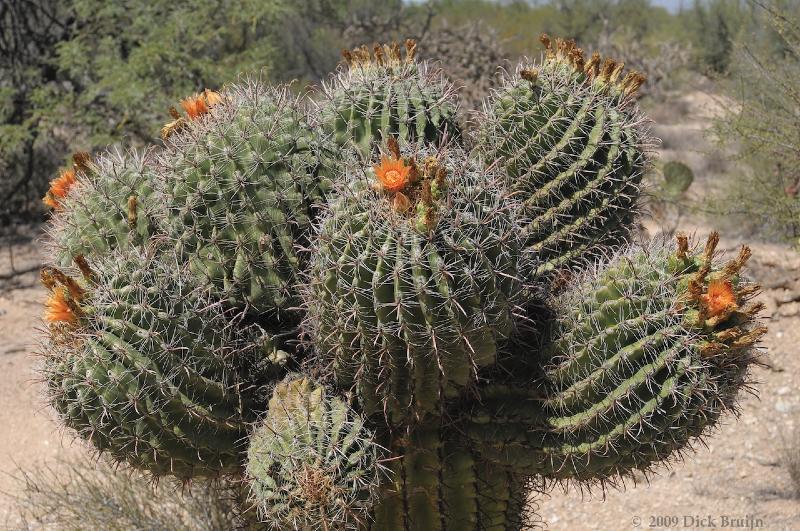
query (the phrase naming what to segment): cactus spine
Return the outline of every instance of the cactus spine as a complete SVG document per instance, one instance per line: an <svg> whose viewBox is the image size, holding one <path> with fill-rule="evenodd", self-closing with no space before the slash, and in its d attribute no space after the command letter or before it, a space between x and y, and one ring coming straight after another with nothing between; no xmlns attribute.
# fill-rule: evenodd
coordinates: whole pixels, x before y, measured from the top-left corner
<svg viewBox="0 0 800 531"><path fill-rule="evenodd" d="M381 141L386 141L390 136L398 138L404 143L438 143L445 138L460 135L456 120L457 105L452 87L438 71L430 71L427 65L416 60L416 41L406 40L404 57L398 44L375 46L372 54L366 45L344 53L346 64L325 88L326 97L320 107L320 123L333 137L338 145L355 145L364 155L369 156Z"/></svg>
<svg viewBox="0 0 800 531"><path fill-rule="evenodd" d="M646 134L637 124L641 122L631 98L644 78L633 71L620 81L623 65L595 54L587 61L572 41L556 40L554 45L545 35L546 57L542 65L520 65L493 94L487 105L485 114L480 117L479 148L489 160L501 159L513 189L518 193L529 221L523 233L526 247L536 253L540 262L538 273L543 274L585 262L586 258L625 242L636 209L640 183L645 165Z"/></svg>
<svg viewBox="0 0 800 531"><path fill-rule="evenodd" d="M54 181L45 201L54 208L54 258L70 269L46 268L42 278L49 290L43 375L51 402L65 424L114 459L157 476L246 481L255 528L507 531L533 526L525 507L532 488L553 481L614 482L676 456L732 408L758 353L757 288L740 275L749 251L724 264L715 260L716 234L700 251L681 236L676 244L621 245L630 231L649 142L633 99L644 78L594 54L588 61L572 42L544 39L548 53L540 65L521 65L488 100L471 147L453 126L457 104L448 83L416 61L414 44L347 51L346 66L313 103L252 81L187 98L162 131L166 146L157 155L81 158Z"/></svg>

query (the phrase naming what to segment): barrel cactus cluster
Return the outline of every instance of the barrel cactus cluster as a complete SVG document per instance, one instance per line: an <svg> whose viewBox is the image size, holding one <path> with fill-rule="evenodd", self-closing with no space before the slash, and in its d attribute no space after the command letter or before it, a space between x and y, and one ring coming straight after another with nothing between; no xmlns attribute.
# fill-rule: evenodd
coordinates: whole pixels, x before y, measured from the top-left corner
<svg viewBox="0 0 800 531"><path fill-rule="evenodd" d="M631 237L652 143L635 100L644 78L614 60L585 55L573 42L543 37L546 54L506 75L463 130L456 91L435 67L418 59L414 41L346 51L343 66L320 90L301 95L251 79L185 99L163 130L161 143L143 151L78 154L52 185L44 201L54 209L48 234L52 263L41 271L47 291L41 372L49 401L62 423L95 449L125 467L187 483L208 480L244 487L242 518L252 529L509 530L536 526L530 497L556 483L613 484L679 457L732 409L759 355L758 340L766 331L759 321L758 287L741 274L750 254L746 247L725 261L717 251L718 237L637 242Z"/></svg>

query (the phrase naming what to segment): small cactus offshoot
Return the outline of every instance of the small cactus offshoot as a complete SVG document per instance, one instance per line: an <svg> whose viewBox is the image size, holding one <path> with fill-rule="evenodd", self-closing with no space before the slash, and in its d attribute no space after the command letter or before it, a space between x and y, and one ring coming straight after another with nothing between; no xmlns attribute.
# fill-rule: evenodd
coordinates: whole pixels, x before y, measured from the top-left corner
<svg viewBox="0 0 800 531"><path fill-rule="evenodd" d="M241 516L257 529L518 530L534 526L528 506L531 492L557 482L614 484L680 456L711 429L750 384L749 369L760 360L758 288L743 273L749 248L726 262L718 258L716 232L700 247L681 235L673 242L630 243L651 142L635 98L644 77L613 60L586 54L571 41L542 37L547 51L541 62L520 64L485 101L473 136L457 126L458 99L449 81L419 58L414 41L345 51L345 63L321 92L294 98L287 89L248 80L184 99L162 132L163 145L138 151L81 155L54 181L45 201L53 207L49 232L52 263L42 270L47 296L41 372L49 399L64 425L114 461L158 477L213 478L236 489Z"/></svg>
<svg viewBox="0 0 800 531"><path fill-rule="evenodd" d="M372 439L373 435L365 425L364 420L339 398L329 395L322 386L296 375L277 385L270 401L267 416L251 437L248 453L247 473L252 482L252 499L263 521L272 529L360 529L368 524L370 510L378 493L378 486L387 475L378 461L382 450Z"/></svg>

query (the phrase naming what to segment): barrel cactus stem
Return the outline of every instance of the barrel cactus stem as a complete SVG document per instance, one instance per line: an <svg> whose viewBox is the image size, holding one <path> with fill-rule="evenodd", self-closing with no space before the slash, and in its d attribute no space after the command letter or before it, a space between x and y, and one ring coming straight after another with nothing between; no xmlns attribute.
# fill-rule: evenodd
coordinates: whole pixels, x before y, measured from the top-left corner
<svg viewBox="0 0 800 531"><path fill-rule="evenodd" d="M560 270L583 267L587 260L613 251L628 239L630 226L637 209L641 180L648 163L647 153L652 142L635 105L635 90L645 79L634 71L621 80L623 64L595 53L587 60L573 41L550 38L544 34L542 41L546 48L545 60L539 64L521 64L514 73L508 74L489 99L484 111L476 120L479 125L477 149L488 160L498 161L521 202L527 222L523 230L525 246L539 257L538 275L551 277Z"/></svg>
<svg viewBox="0 0 800 531"><path fill-rule="evenodd" d="M477 370L494 364L499 344L510 335L521 284L514 204L501 187L498 176L473 161L455 147L418 149L407 144L399 159L383 157L380 164L366 164L355 155L341 174L337 199L331 201L318 227L306 302L309 312L306 321L307 331L323 365L332 370L337 386L354 389L365 413L385 415L391 424L401 425L441 409L445 400L466 392L477 383ZM410 203L410 208L397 208L399 196Z"/></svg>
<svg viewBox="0 0 800 531"><path fill-rule="evenodd" d="M676 245L662 242L628 248L581 277L552 301L555 317L552 334L544 348L543 375L490 384L482 391L483 401L470 415L464 430L484 458L517 470L527 468L530 473L557 480L615 483L638 469L645 471L681 453L712 427L722 413L734 409L738 392L748 385L748 370L760 360L754 346L767 330L758 320L763 304L751 301L760 289L740 275L751 251L743 246L737 257L723 264L714 259L719 236L713 232L702 249L693 248L684 234L678 236Z"/></svg>

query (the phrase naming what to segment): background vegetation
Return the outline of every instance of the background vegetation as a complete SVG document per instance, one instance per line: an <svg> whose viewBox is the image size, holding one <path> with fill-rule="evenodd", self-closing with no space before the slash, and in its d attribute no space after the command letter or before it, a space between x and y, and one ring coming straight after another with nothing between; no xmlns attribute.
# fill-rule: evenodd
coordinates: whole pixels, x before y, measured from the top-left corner
<svg viewBox="0 0 800 531"><path fill-rule="evenodd" d="M717 122L716 138L743 160L745 171L735 179L747 189L755 182L763 193L737 206L738 212L763 211L776 199L781 217L769 227L771 236L798 237L798 129L796 120L798 73L797 1L772 0L694 0L675 13L644 0L559 0L545 1L433 0L425 2L350 0L190 0L183 1L5 0L0 5L0 225L5 229L18 223L40 219L44 212L40 202L48 181L74 150L97 150L121 141L137 144L154 141L169 109L183 97L207 87L216 88L240 74L265 76L272 81L293 82L297 90L322 80L337 64L341 47L414 36L466 89L466 97L473 105L490 89L492 72L474 65L496 64L498 57L539 56L538 35L543 32L575 38L582 47L612 53L650 76L647 96L657 102L704 75L716 81L717 92L739 103L732 114ZM754 91L763 78L776 90Z"/></svg>
<svg viewBox="0 0 800 531"><path fill-rule="evenodd" d="M736 173L730 176L730 193L718 210L757 226L765 236L797 240L800 235L800 182L800 5L796 2L770 3L754 2L760 9L758 20L764 23L755 31L745 32L731 50L730 75L720 83L721 92L731 100L730 112L719 117L715 122L713 132L717 141L742 163Z"/></svg>
<svg viewBox="0 0 800 531"><path fill-rule="evenodd" d="M136 471L120 472L103 460L80 459L58 463L58 469L43 466L20 472L17 478L19 493L12 496L20 520L13 530L56 529L64 531L80 531L90 529L110 531L142 530L165 531L222 531L231 528L232 522L239 522L243 519L235 510L238 493L210 483L195 482L191 489L181 489L171 484L155 485Z"/></svg>

